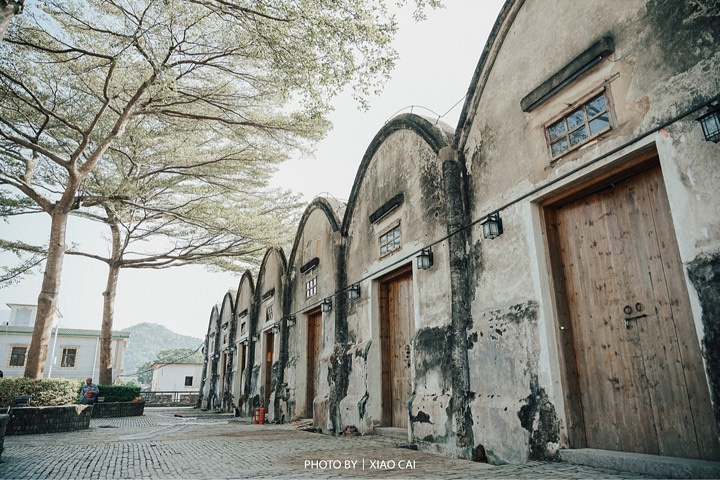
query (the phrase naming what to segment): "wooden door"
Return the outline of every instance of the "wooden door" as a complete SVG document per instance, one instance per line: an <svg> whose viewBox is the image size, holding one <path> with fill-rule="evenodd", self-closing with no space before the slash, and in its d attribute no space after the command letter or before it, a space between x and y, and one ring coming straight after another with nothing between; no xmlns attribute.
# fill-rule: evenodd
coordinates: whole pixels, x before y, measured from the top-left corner
<svg viewBox="0 0 720 480"><path fill-rule="evenodd" d="M614 181L603 190L552 208L548 216L555 229L561 279L558 283L564 284L567 318L561 319L561 335L571 335L574 353L565 357L575 359L576 364L569 367L576 375L587 447L593 448L693 458L718 459L718 440L699 348L660 167L656 163L651 168Z"/></svg>
<svg viewBox="0 0 720 480"><path fill-rule="evenodd" d="M246 344L242 344L240 354L240 369L239 373L240 383L240 389L239 393L244 395L245 391L244 384L246 364L247 348Z"/></svg>
<svg viewBox="0 0 720 480"><path fill-rule="evenodd" d="M413 326L414 316L413 310L412 271L405 268L403 271L380 282L381 329L382 373L383 407L383 423L389 426L407 428L409 415L407 403L411 392L410 345L414 330Z"/></svg>
<svg viewBox="0 0 720 480"><path fill-rule="evenodd" d="M322 314L319 310L308 315L307 322L307 371L306 394L306 418L313 418L313 403L314 399L317 394L317 380L318 362L322 345Z"/></svg>
<svg viewBox="0 0 720 480"><path fill-rule="evenodd" d="M265 373L264 384L264 406L268 411L269 407L269 402L271 390L272 371L274 348L274 334L270 332L266 332L266 346L264 362Z"/></svg>

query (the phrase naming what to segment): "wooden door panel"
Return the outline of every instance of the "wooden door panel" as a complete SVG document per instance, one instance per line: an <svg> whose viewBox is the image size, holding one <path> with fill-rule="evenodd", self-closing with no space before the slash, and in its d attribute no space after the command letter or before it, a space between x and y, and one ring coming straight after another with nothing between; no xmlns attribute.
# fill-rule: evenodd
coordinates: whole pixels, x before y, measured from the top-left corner
<svg viewBox="0 0 720 480"><path fill-rule="evenodd" d="M575 350L578 385L588 447L708 459L717 458L718 447L712 412L699 349L660 168L656 167L614 184L608 189L556 208L552 217L556 222L558 248Z"/></svg>
<svg viewBox="0 0 720 480"><path fill-rule="evenodd" d="M702 356L693 321L691 309L668 202L660 168L655 166L644 178L648 201L648 224L654 226L653 236L649 240L654 261L649 264L654 268L648 272L655 296L657 315L644 325L647 330L643 337L643 349L648 380L653 388L653 407L657 420L660 453L669 455L714 460L720 460L720 444L715 424L702 361ZM651 321L657 320L657 328Z"/></svg>
<svg viewBox="0 0 720 480"><path fill-rule="evenodd" d="M318 361L320 354L322 344L321 327L322 314L318 312L308 315L307 329L307 369L306 392L306 414L307 418L313 418L313 403L314 399L317 394L317 379Z"/></svg>
<svg viewBox="0 0 720 480"><path fill-rule="evenodd" d="M382 359L383 423L390 426L407 428L409 415L407 404L411 390L411 379L408 350L414 329L413 324L414 315L413 310L412 277L411 271L395 276L380 283L380 337L382 348Z"/></svg>
<svg viewBox="0 0 720 480"><path fill-rule="evenodd" d="M568 286L569 306L578 361L578 371L587 441L596 448L656 453L646 440L654 430L652 423L643 412L648 400L644 390L636 380L641 376L642 361L637 336L633 331L628 339L622 317L623 307L628 301L629 285L633 280L634 271L625 268L627 252L623 247L613 249L620 234L617 226L618 220L610 211L607 199L603 194L586 198L562 208L557 214L562 256L568 259L565 263L565 282Z"/></svg>
<svg viewBox="0 0 720 480"><path fill-rule="evenodd" d="M392 282L389 286L389 311L392 319L391 323L392 373L392 388L393 426L407 428L408 416L407 402L409 397L411 383L408 357L408 350L411 336L410 331L413 311L412 298L412 277L405 277Z"/></svg>

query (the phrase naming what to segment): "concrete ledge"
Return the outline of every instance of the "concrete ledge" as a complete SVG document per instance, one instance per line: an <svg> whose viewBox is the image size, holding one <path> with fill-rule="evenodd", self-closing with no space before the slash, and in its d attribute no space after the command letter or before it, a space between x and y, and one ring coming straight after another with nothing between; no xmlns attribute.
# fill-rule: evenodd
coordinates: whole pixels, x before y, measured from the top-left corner
<svg viewBox="0 0 720 480"><path fill-rule="evenodd" d="M386 436L390 437L401 438L407 441L409 437L407 428L391 427L374 427L373 434L381 436Z"/></svg>
<svg viewBox="0 0 720 480"><path fill-rule="evenodd" d="M0 462L2 458L2 452L4 448L4 439L6 428L10 418L10 416L6 414L0 414Z"/></svg>
<svg viewBox="0 0 720 480"><path fill-rule="evenodd" d="M91 405L68 405L64 406L32 407L11 407L9 414L10 418L6 428L6 435L18 435L62 432L80 430L89 428L90 420L93 409Z"/></svg>
<svg viewBox="0 0 720 480"><path fill-rule="evenodd" d="M92 418L128 417L129 416L142 416L144 413L145 401L139 402L98 402L93 405Z"/></svg>
<svg viewBox="0 0 720 480"><path fill-rule="evenodd" d="M657 478L681 478L714 479L720 478L720 463L698 460L614 451L591 449L563 449L558 452L561 460L569 463L630 472L648 475Z"/></svg>

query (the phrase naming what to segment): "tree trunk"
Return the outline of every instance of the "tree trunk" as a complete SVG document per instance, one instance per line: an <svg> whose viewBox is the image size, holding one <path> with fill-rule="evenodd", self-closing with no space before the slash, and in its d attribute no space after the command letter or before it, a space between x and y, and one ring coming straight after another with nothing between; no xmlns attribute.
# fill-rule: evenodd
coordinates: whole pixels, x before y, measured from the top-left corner
<svg viewBox="0 0 720 480"><path fill-rule="evenodd" d="M37 302L37 313L27 360L24 376L31 378L42 378L46 362L54 315L56 311L64 256L66 247L65 243L67 222L69 215L68 210L57 205L51 215L51 229L45 270L41 290Z"/></svg>
<svg viewBox="0 0 720 480"><path fill-rule="evenodd" d="M114 318L114 305L116 294L118 281L121 265L122 253L122 249L119 229L117 225L111 223L110 226L112 237L112 250L107 279L106 288L103 294L103 315L101 331L100 354L99 383L105 385L111 385L113 381L112 335L112 331Z"/></svg>
<svg viewBox="0 0 720 480"><path fill-rule="evenodd" d="M5 31L12 18L19 13L22 7L23 1L12 1L0 0L0 42L4 37Z"/></svg>

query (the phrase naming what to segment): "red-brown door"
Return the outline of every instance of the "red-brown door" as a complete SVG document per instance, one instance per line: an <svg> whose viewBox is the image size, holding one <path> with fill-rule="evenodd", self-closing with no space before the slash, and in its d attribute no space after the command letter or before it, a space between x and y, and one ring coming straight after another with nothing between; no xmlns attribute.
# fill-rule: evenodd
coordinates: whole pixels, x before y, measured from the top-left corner
<svg viewBox="0 0 720 480"><path fill-rule="evenodd" d="M410 361L411 341L414 330L413 323L414 319L413 306L412 279L412 270L404 269L403 271L386 278L380 282L381 343L382 357L383 423L389 426L406 428L408 424L409 413L407 404L411 390L411 376Z"/></svg>
<svg viewBox="0 0 720 480"><path fill-rule="evenodd" d="M313 401L317 393L317 378L318 364L322 343L322 335L321 331L322 319L322 313L318 311L308 315L307 330L307 366L306 399L306 418L313 418Z"/></svg>
<svg viewBox="0 0 720 480"><path fill-rule="evenodd" d="M571 335L575 364L569 369L575 371L587 447L692 458L717 459L719 454L718 441L704 370L660 167L656 164L650 168L613 182L604 189L564 204L554 206L548 217L556 230L559 282L565 288L566 318L561 318L560 335Z"/></svg>
<svg viewBox="0 0 720 480"><path fill-rule="evenodd" d="M264 367L265 371L264 386L264 407L269 410L269 402L271 390L272 371L274 348L274 334L268 331L266 334L266 345L264 361L265 363Z"/></svg>

